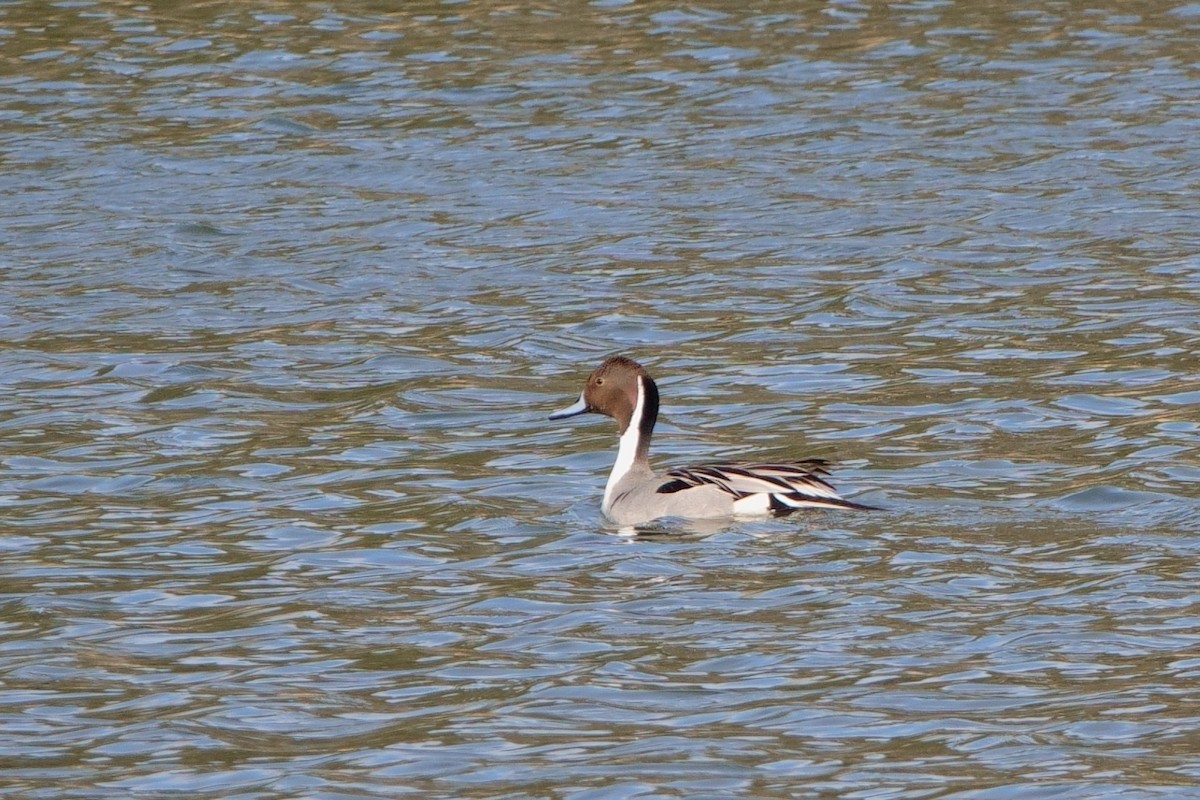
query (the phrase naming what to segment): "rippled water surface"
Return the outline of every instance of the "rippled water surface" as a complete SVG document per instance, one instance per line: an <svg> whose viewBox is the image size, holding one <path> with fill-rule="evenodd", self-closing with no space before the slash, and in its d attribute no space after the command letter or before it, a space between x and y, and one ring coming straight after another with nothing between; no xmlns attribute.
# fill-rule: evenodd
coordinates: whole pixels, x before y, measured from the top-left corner
<svg viewBox="0 0 1200 800"><path fill-rule="evenodd" d="M705 3L129 2L0 3L0 703L0 783L6 796L37 798L819 798L1200 798L1200 202L1200 5L1184 3ZM616 433L608 419L548 422L602 357L620 351L645 362L664 391L657 463L746 456L838 459L835 481L848 495L888 510L620 533L598 514Z"/></svg>

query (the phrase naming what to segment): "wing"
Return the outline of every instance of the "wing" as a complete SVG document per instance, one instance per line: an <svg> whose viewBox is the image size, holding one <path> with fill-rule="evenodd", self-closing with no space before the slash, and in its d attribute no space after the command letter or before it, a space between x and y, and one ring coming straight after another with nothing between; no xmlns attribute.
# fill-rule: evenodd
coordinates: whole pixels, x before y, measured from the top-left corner
<svg viewBox="0 0 1200 800"><path fill-rule="evenodd" d="M766 513L787 514L802 507L820 507L866 509L872 508L843 499L826 480L828 463L824 460L812 459L790 463L722 463L670 470L666 474L668 480L656 490L660 493L671 493L702 485L714 485L734 497L735 510L750 513Z"/></svg>

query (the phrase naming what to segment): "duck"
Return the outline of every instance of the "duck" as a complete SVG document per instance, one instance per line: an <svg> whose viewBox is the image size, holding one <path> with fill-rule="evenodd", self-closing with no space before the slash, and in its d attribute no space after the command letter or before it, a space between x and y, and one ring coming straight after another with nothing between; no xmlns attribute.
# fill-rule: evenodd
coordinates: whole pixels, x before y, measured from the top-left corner
<svg viewBox="0 0 1200 800"><path fill-rule="evenodd" d="M845 509L865 511L878 509L843 498L827 481L829 463L821 458L778 463L726 462L671 469L657 474L649 464L649 449L659 411L660 395L656 383L642 365L628 357L617 355L608 358L589 375L577 402L550 415L548 419L559 420L593 412L615 419L620 437L617 456L605 488L601 511L611 521L622 526L635 526L661 518L706 519L755 516L785 516L806 508Z"/></svg>

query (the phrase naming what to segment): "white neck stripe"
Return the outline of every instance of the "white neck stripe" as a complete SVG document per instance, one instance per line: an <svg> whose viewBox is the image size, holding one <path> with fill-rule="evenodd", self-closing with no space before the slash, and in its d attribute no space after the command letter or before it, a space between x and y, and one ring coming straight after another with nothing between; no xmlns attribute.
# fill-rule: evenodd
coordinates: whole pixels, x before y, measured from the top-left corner
<svg viewBox="0 0 1200 800"><path fill-rule="evenodd" d="M639 448L641 433L641 421L643 413L645 393L641 376L636 377L638 390L637 399L630 422L624 433L620 436L618 454L606 486L602 509L606 514L611 508L615 486L632 468Z"/></svg>

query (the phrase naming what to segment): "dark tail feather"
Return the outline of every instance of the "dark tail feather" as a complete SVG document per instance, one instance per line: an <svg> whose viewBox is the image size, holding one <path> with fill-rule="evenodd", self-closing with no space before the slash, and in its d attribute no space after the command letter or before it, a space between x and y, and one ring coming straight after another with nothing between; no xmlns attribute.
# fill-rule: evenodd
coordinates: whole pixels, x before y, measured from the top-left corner
<svg viewBox="0 0 1200 800"><path fill-rule="evenodd" d="M784 495L772 493L770 497L770 511L777 516L786 516L796 511L806 508L818 508L841 509L864 511L882 511L882 508L854 502L843 498L818 498L797 494Z"/></svg>

